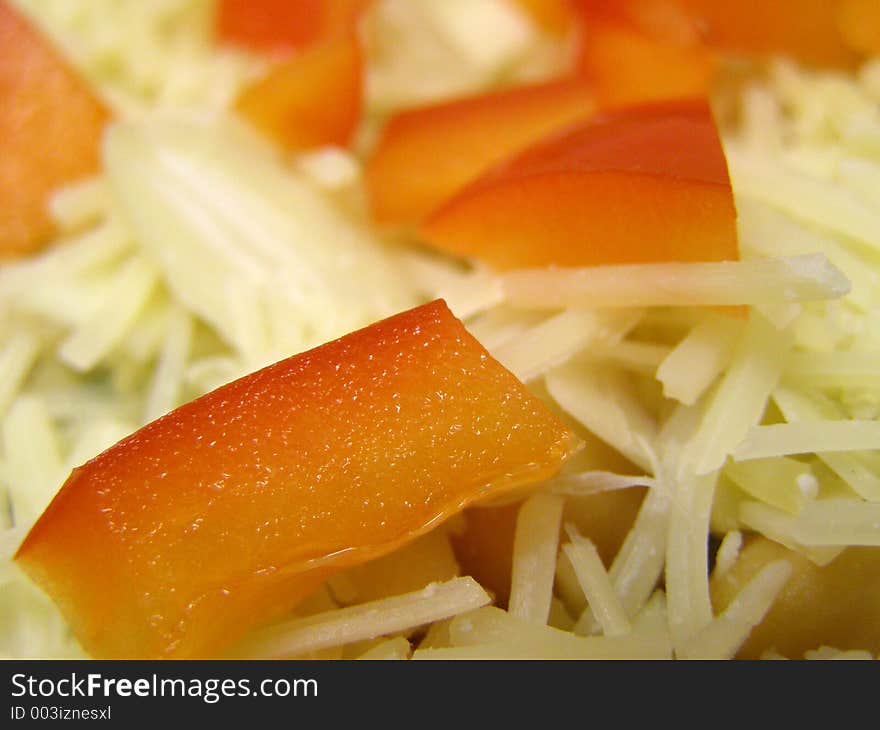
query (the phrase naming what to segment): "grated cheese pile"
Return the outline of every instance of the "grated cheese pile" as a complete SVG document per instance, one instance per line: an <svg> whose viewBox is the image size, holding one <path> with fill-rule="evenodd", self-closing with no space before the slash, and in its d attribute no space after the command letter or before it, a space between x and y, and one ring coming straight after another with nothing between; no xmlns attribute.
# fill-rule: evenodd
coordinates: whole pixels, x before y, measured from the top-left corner
<svg viewBox="0 0 880 730"><path fill-rule="evenodd" d="M0 654L12 657L81 656L57 610L17 572L9 557L70 470L138 427L219 384L431 298L442 297L488 349L577 429L589 444L585 452L523 502L517 516L509 607L503 611L479 582L460 573L450 541L463 524L456 519L401 552L334 578L287 620L251 637L234 652L243 656L388 659L475 658L732 658L781 595L797 566L784 558L764 564L722 611L713 606L709 583L734 571L747 536L760 534L819 565L828 565L849 546L880 547L880 58L866 63L855 76L810 72L782 59L755 70L748 85L718 89L717 103L739 214L742 262L614 266L572 271L528 270L495 275L476 264L442 259L407 241L383 239L369 223L363 206L360 158L348 151L330 148L286 158L223 110L242 83L259 75L264 62L212 46L210 1L164 0L160 2L16 0L45 29L113 107L120 120L105 136L103 175L57 192L51 204L60 239L42 255L0 268ZM504 0L382 0L369 21L368 115L358 143L364 149L386 114L405 107L551 74L566 53ZM634 488L647 491L616 555L604 560L576 515L580 500ZM815 644L805 659L872 658L869 651ZM747 318L726 317L718 305L746 305Z"/></svg>

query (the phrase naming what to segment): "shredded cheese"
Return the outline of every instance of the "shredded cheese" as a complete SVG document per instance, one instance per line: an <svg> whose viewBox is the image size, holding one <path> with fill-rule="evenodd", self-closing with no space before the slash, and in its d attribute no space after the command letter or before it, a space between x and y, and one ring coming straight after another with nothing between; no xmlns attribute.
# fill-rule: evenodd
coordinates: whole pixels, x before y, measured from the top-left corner
<svg viewBox="0 0 880 730"><path fill-rule="evenodd" d="M431 584L420 591L330 611L272 626L244 641L234 652L241 656L274 658L302 656L316 651L401 632L456 615L490 603L492 598L472 579L463 577L440 584Z"/></svg>
<svg viewBox="0 0 880 730"><path fill-rule="evenodd" d="M540 269L509 272L501 276L501 285L509 303L521 307L549 308L568 307L630 307L750 305L833 299L849 292L849 281L822 253L788 258L753 259L736 262L704 263L673 263L610 265L578 269Z"/></svg>
<svg viewBox="0 0 880 730"><path fill-rule="evenodd" d="M617 636L630 633L631 627L625 611L616 594L596 548L592 541L580 534L575 526L567 523L566 528L570 541L562 546L572 566L592 612L606 636ZM577 624L574 633L586 633L577 631Z"/></svg>
<svg viewBox="0 0 880 730"><path fill-rule="evenodd" d="M791 575L792 570L790 564L785 561L776 561L765 566L745 585L736 597L721 614L690 639L676 648L676 657L686 659L730 659L734 657L737 650L748 636L752 628L759 623L771 606Z"/></svg>
<svg viewBox="0 0 880 730"><path fill-rule="evenodd" d="M559 536L564 502L560 496L539 493L529 498L519 510L514 541L510 600L509 604L511 615L533 623L546 624L549 615Z"/></svg>

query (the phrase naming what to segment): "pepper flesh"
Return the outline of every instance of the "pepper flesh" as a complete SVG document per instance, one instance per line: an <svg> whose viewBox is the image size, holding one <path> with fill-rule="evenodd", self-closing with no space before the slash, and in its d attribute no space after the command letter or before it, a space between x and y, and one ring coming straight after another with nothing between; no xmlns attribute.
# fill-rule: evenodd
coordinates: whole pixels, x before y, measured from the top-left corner
<svg viewBox="0 0 880 730"><path fill-rule="evenodd" d="M95 173L99 168L99 146L103 127L110 117L107 110L48 40L5 0L0 0L0 171L0 258L19 256L37 250L48 240L54 228L47 209L48 196L59 187Z"/></svg>
<svg viewBox="0 0 880 730"><path fill-rule="evenodd" d="M221 0L218 6L216 20L216 34L221 41L259 52L266 52L284 55L292 51L303 49L315 43L353 32L362 14L367 10L371 0L276 0Z"/></svg>
<svg viewBox="0 0 880 730"><path fill-rule="evenodd" d="M594 118L536 145L472 183L428 218L421 230L425 241L453 255L474 257L498 269L549 265L572 266L669 261L714 261L738 259L736 214L726 162L712 114L705 99L687 99L623 108Z"/></svg>
<svg viewBox="0 0 880 730"><path fill-rule="evenodd" d="M570 0L515 0L516 6L524 13L543 31L554 36L565 36L571 29L573 25L573 10Z"/></svg>
<svg viewBox="0 0 880 730"><path fill-rule="evenodd" d="M701 95L707 92L717 64L716 56L704 43L691 17L672 0L573 0L578 33L575 60L576 71L594 84L598 103L605 108L649 101Z"/></svg>
<svg viewBox="0 0 880 730"><path fill-rule="evenodd" d="M876 655L880 648L880 547L849 547L829 564L820 567L802 555L760 536L752 536L729 571L711 580L711 597L716 613L723 611L736 597L739 592L760 569L773 561L783 559L791 564L793 573L765 617L751 632L737 654L739 659L758 659L766 650L773 650L793 659L803 658L805 652L825 645L841 650L866 650Z"/></svg>
<svg viewBox="0 0 880 730"><path fill-rule="evenodd" d="M494 507L486 506L473 508L464 513L463 528L452 535L452 543L463 573L472 576L482 585L493 592L496 605L503 607L507 605L511 588L512 560L517 517L521 502ZM632 525L644 496L644 489L633 488L599 493L587 496L568 498L563 521L575 524L583 535L592 540L605 564L610 566ZM560 529L560 539L565 540L564 529Z"/></svg>
<svg viewBox="0 0 880 730"><path fill-rule="evenodd" d="M360 120L362 107L363 58L358 40L352 33L317 45L280 62L268 75L245 89L236 101L237 111L290 152L325 145L347 146Z"/></svg>
<svg viewBox="0 0 880 730"><path fill-rule="evenodd" d="M837 15L837 25L840 33L847 45L855 51L866 56L873 56L880 55L880 5L874 0L843 0Z"/></svg>
<svg viewBox="0 0 880 730"><path fill-rule="evenodd" d="M590 82L579 79L563 79L483 94L405 111L391 118L383 129L382 135L366 166L366 185L373 214L380 223L410 223L419 221L456 192L495 164L546 135L592 115L596 109Z"/></svg>
<svg viewBox="0 0 880 730"><path fill-rule="evenodd" d="M287 610L333 572L392 552L471 503L552 476L575 447L575 436L470 336L441 300L408 311L231 383L158 419L73 472L20 547L16 562L57 602L84 648L95 657L188 657L209 656L253 626Z"/></svg>
<svg viewBox="0 0 880 730"><path fill-rule="evenodd" d="M849 0L749 0L733 3L722 0L672 0L681 4L702 31L708 44L719 49L755 55L786 55L806 63L820 66L849 67L857 62L858 52L848 44L840 31L839 16L843 7ZM863 16L867 22L880 23L880 6L875 5L872 16Z"/></svg>
<svg viewBox="0 0 880 730"><path fill-rule="evenodd" d="M658 40L678 41L688 46L696 40L707 48L750 56L788 56L804 63L817 66L852 67L864 56L871 56L880 46L880 6L875 0L746 0L734 3L724 0L572 0L587 24L612 16L634 23L648 36Z"/></svg>

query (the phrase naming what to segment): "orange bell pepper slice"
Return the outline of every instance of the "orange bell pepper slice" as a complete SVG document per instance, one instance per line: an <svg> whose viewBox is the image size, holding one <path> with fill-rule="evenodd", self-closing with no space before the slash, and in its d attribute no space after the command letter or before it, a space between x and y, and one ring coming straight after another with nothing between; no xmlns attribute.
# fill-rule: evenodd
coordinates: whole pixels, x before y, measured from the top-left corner
<svg viewBox="0 0 880 730"><path fill-rule="evenodd" d="M245 89L235 103L236 110L262 131L290 151L328 145L347 146L360 122L362 110L364 60L359 42L353 34L346 34L314 46L281 62L265 77Z"/></svg>
<svg viewBox="0 0 880 730"><path fill-rule="evenodd" d="M773 650L793 659L801 659L806 651L818 649L822 645L842 650L867 650L876 655L880 650L880 622L876 619L880 613L880 548L873 546L850 546L831 562L820 567L804 556L759 535L753 535L748 538L736 562L729 571L712 578L710 585L712 602L717 614L723 611L757 572L771 562L782 559L788 561L792 568L792 575L766 615L752 631L737 653L738 659L758 659L765 651Z"/></svg>
<svg viewBox="0 0 880 730"><path fill-rule="evenodd" d="M333 572L375 558L402 546L475 501L496 496L553 475L575 446L575 437L467 332L440 300L403 313L237 380L160 418L77 469L71 475L18 550L16 562L58 603L83 647L95 657L189 657L210 655L255 625L287 610Z"/></svg>
<svg viewBox="0 0 880 730"><path fill-rule="evenodd" d="M481 177L430 216L420 230L426 242L455 255L477 258L498 269L554 265L570 266L669 261L714 261L738 259L736 214L726 161L712 114L706 99L688 99L623 108L592 119L536 145Z"/></svg>
<svg viewBox="0 0 880 730"><path fill-rule="evenodd" d="M672 98L694 96L706 94L717 66L716 54L704 45L689 17L668 0L632 0L623 3L606 0L581 0L577 3L579 32L575 64L576 72L594 83L597 100L604 108Z"/></svg>
<svg viewBox="0 0 880 730"><path fill-rule="evenodd" d="M845 43L853 50L865 56L873 56L880 55L880 5L874 0L842 0L837 16L837 26Z"/></svg>
<svg viewBox="0 0 880 730"><path fill-rule="evenodd" d="M516 523L521 502L490 507L483 506L466 510L463 516L463 528L451 534L451 539L462 573L473 577L483 586L493 592L496 606L506 606L509 599L512 574L512 562ZM569 498L566 506L565 521L575 523L582 533L593 541L606 565L610 565L633 523L644 496L643 489L622 489L576 498Z"/></svg>
<svg viewBox="0 0 880 730"><path fill-rule="evenodd" d="M579 23L612 22L627 26L649 36L686 43L694 43L701 39L701 31L689 9L685 5L689 0L569 0Z"/></svg>
<svg viewBox="0 0 880 730"><path fill-rule="evenodd" d="M571 0L514 0L515 4L543 31L553 36L564 36L574 28L574 15Z"/></svg>
<svg viewBox="0 0 880 730"><path fill-rule="evenodd" d="M405 111L391 118L385 126L379 141L366 165L365 176L368 195L373 215L380 223L410 223L419 221L444 201L493 165L546 135L592 115L596 108L590 83L581 79L563 79L477 95Z"/></svg>
<svg viewBox="0 0 880 730"><path fill-rule="evenodd" d="M368 8L372 0L258 0L219 0L216 18L216 34L220 41L258 52L285 54L337 36L353 32L362 15Z"/></svg>
<svg viewBox="0 0 880 730"><path fill-rule="evenodd" d="M702 42L707 48L752 56L786 55L804 63L817 66L852 67L864 56L875 54L880 48L880 5L874 0L746 0L734 3L723 0L573 0L587 24L614 17L636 26L649 38L659 42L678 42L683 47Z"/></svg>
<svg viewBox="0 0 880 730"><path fill-rule="evenodd" d="M0 258L15 257L35 251L47 241L54 229L47 208L48 195L59 187L95 173L99 168L99 146L103 128L109 117L108 111L45 36L5 0L0 0L0 162Z"/></svg>
<svg viewBox="0 0 880 730"><path fill-rule="evenodd" d="M760 56L786 55L806 63L821 66L846 67L854 65L859 57L856 49L850 46L841 33L840 15L848 0L745 0L735 3L718 0L674 0L684 8L702 30L708 45L725 50ZM880 7L874 2L873 7L859 13L860 21L868 27L873 23L875 31L880 23Z"/></svg>
<svg viewBox="0 0 880 730"><path fill-rule="evenodd" d="M511 587L512 561L517 516L522 502L500 506L490 507L480 507L465 511L462 531L451 534L451 542L463 574L470 575L493 594L496 606L507 606Z"/></svg>

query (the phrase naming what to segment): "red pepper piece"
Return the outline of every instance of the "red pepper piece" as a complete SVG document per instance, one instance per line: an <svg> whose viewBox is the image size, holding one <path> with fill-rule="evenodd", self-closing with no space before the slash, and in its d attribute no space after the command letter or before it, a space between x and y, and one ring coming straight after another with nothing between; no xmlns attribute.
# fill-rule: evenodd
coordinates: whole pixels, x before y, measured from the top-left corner
<svg viewBox="0 0 880 730"><path fill-rule="evenodd" d="M5 0L0 0L0 149L0 258L20 256L39 249L52 234L53 228L47 209L48 196L57 188L97 172L101 134L109 116L108 111L48 39Z"/></svg>
<svg viewBox="0 0 880 730"><path fill-rule="evenodd" d="M74 471L20 547L15 560L58 603L84 648L96 657L189 657L210 655L266 619L286 611L333 572L378 557L404 545L470 504L551 476L572 451L575 436L470 336L441 300L408 311L237 380L158 419Z"/></svg>
<svg viewBox="0 0 880 730"><path fill-rule="evenodd" d="M287 150L299 150L326 145L347 146L361 118L363 89L363 55L358 41L352 33L315 46L280 62L267 76L245 89L236 101L236 109L262 131L277 141Z"/></svg>
<svg viewBox="0 0 880 730"><path fill-rule="evenodd" d="M477 95L402 112L388 122L366 168L366 183L373 213L377 221L385 223L409 223L418 221L493 165L546 135L592 115L596 109L591 84L582 79L565 79Z"/></svg>
<svg viewBox="0 0 880 730"><path fill-rule="evenodd" d="M736 215L726 161L710 108L704 99L688 99L624 108L596 117L538 144L478 179L430 216L422 228L423 237L433 246L455 255L477 258L499 269L550 265L569 266L668 261L710 261L738 259Z"/></svg>

